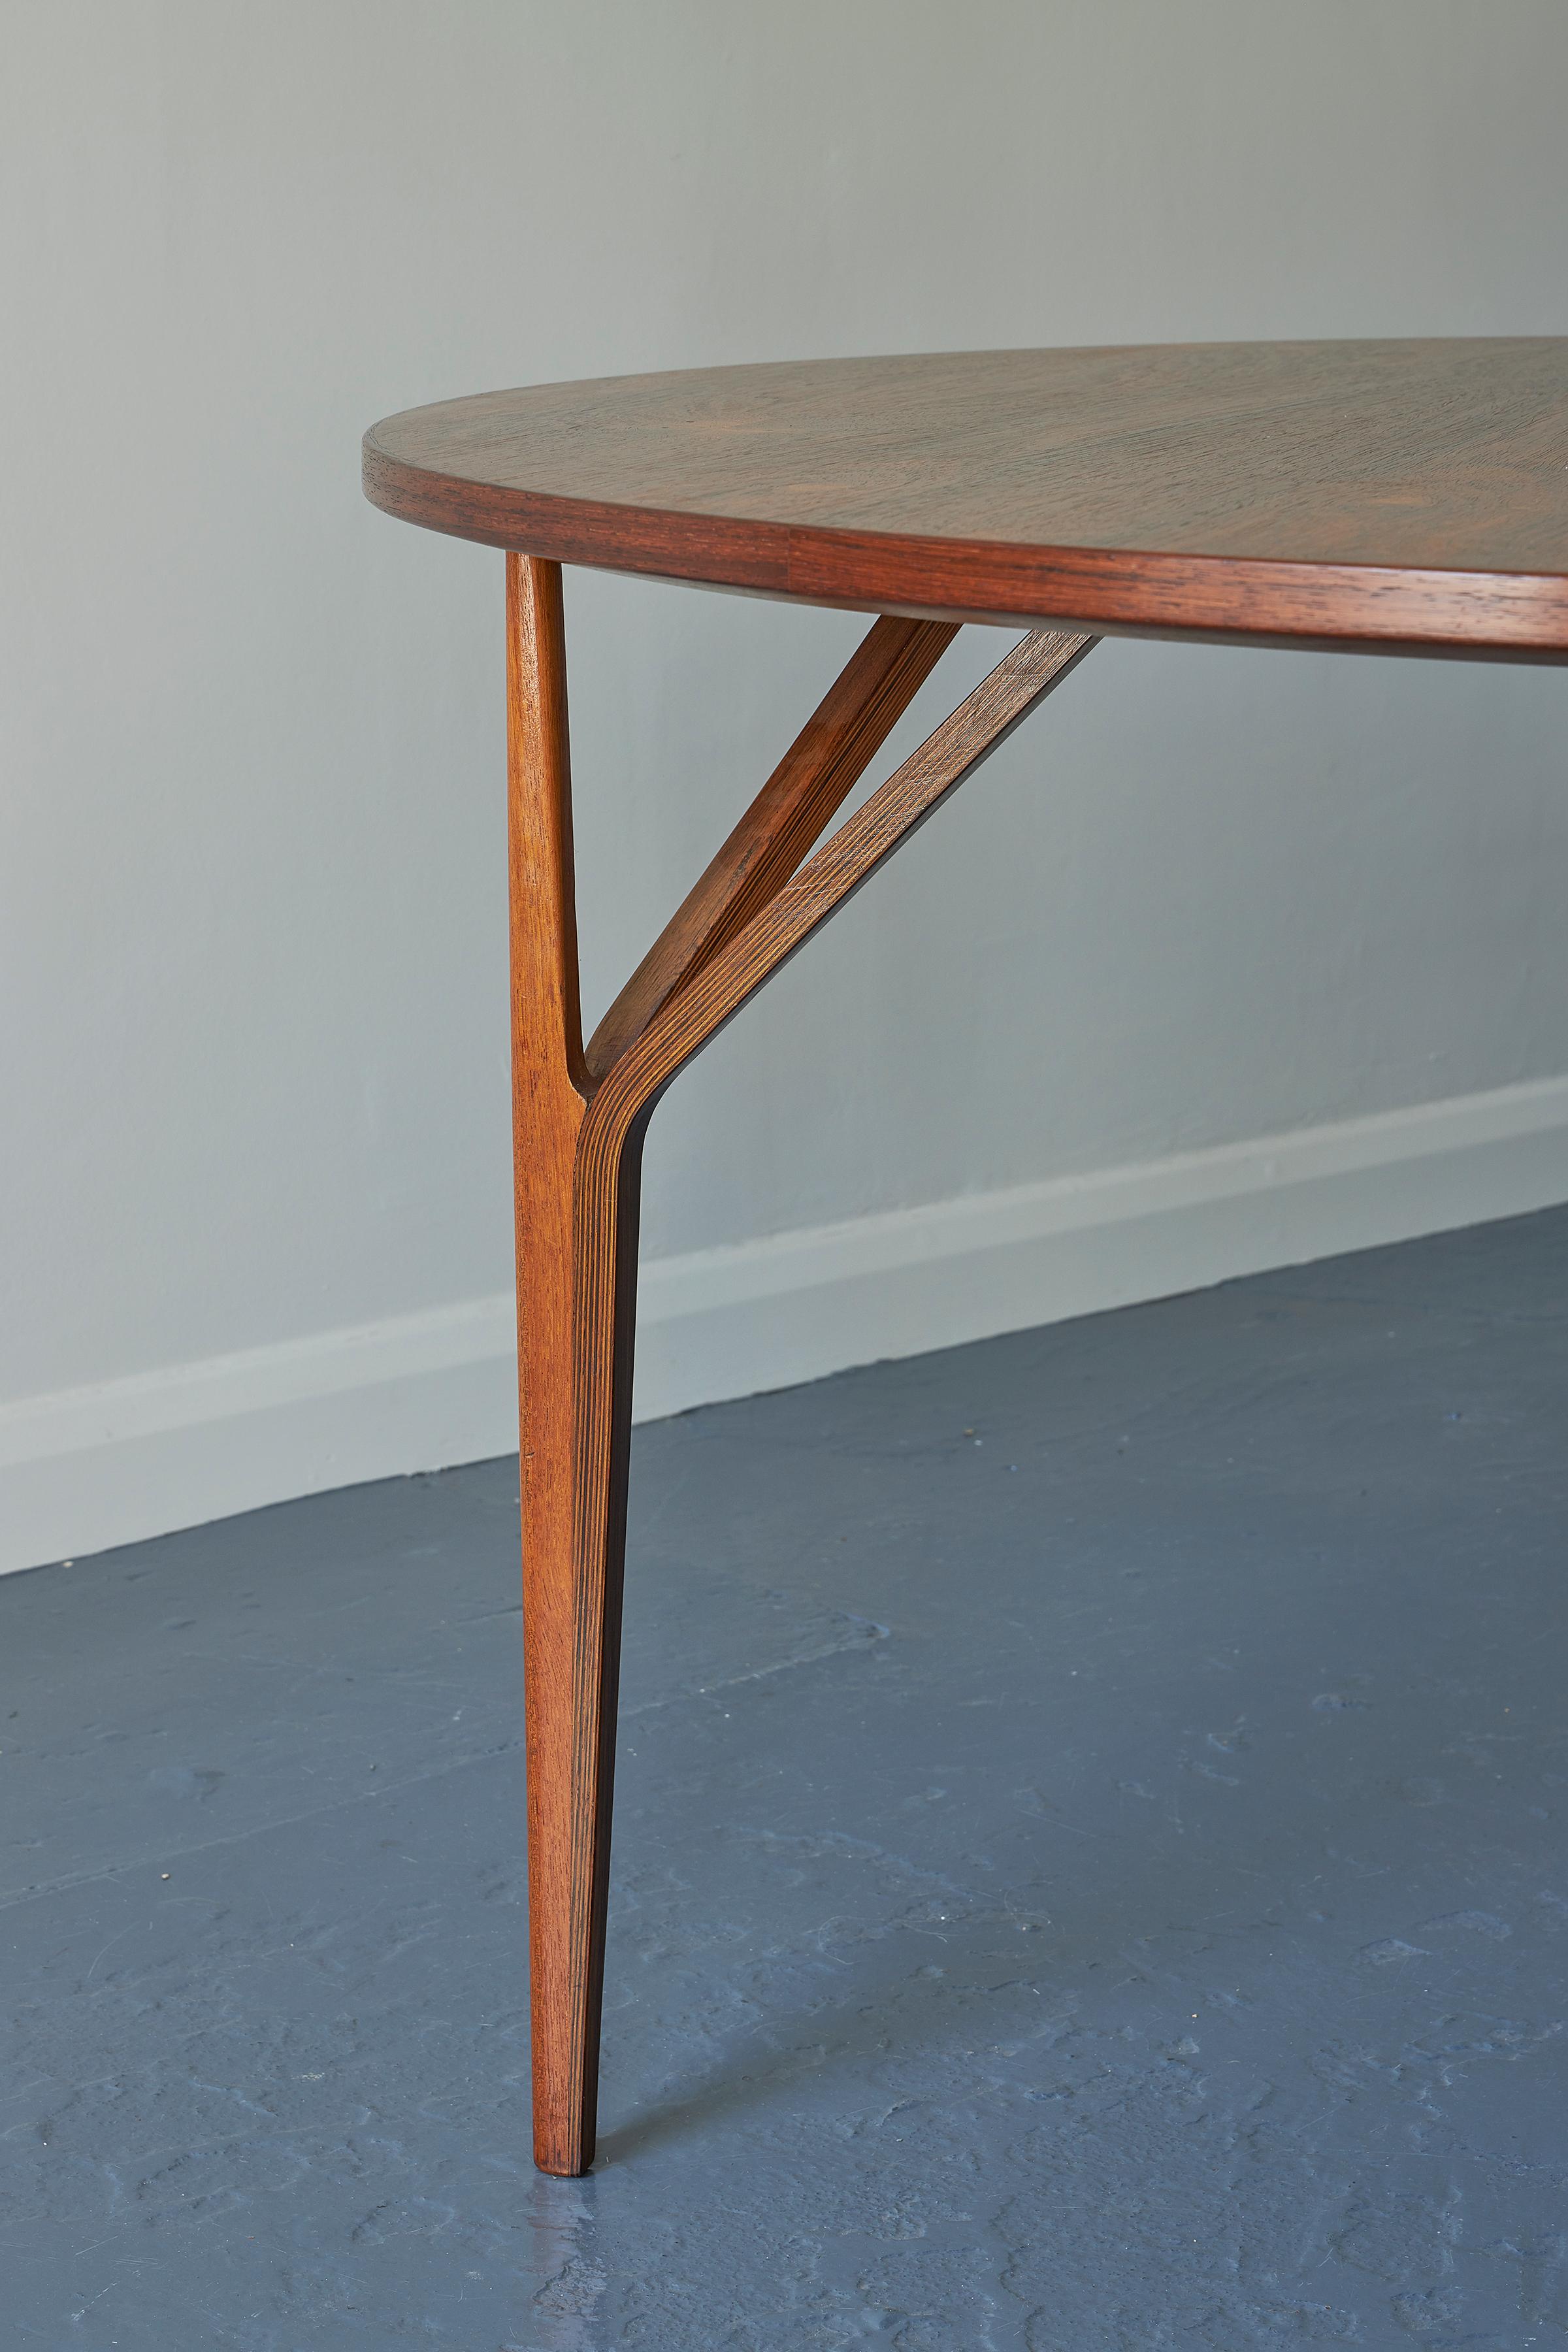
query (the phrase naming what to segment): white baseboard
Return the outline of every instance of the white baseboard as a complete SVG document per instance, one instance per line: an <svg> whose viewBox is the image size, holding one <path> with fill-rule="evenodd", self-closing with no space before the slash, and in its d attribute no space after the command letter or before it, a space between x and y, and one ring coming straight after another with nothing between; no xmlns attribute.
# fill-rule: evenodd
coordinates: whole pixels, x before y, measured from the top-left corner
<svg viewBox="0 0 1568 2352"><path fill-rule="evenodd" d="M639 1420L811 1379L842 1369L1206 1286L1229 1277L1568 1202L1568 1077L1561 1077L647 1263L640 1279L637 1410ZM504 1454L516 1446L511 1297L502 1295L0 1406L0 1572L74 1557L296 1496Z"/></svg>

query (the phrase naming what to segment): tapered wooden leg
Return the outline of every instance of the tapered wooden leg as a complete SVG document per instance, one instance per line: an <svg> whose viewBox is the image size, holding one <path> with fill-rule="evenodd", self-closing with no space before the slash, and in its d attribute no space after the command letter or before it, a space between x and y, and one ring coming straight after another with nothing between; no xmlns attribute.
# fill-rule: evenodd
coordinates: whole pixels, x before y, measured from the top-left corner
<svg viewBox="0 0 1568 2352"><path fill-rule="evenodd" d="M584 2172L593 2159L629 1397L629 1358L579 1362L579 1298L608 1284L610 1337L635 1260L635 1192L630 1228L577 1203L574 1174L586 1093L578 1010L564 662L559 567L511 555L507 567L512 995L524 1640L535 2159L548 2173ZM584 1447L585 1423L599 1440Z"/></svg>
<svg viewBox="0 0 1568 2352"><path fill-rule="evenodd" d="M512 1009L534 2150L541 2169L563 2176L585 2172L594 2157L626 1513L640 1163L647 1118L669 1081L1088 652L1093 639L1055 632L1026 637L813 857L797 861L844 799L952 634L950 625L883 618L612 1007L584 1058L578 1001L564 655L559 566L509 554L507 574Z"/></svg>

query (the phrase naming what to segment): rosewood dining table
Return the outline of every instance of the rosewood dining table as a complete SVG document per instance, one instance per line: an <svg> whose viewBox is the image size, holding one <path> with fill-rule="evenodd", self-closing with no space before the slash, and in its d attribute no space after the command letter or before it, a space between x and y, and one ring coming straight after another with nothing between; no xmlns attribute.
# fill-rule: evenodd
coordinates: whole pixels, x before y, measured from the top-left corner
<svg viewBox="0 0 1568 2352"><path fill-rule="evenodd" d="M1513 338L1053 349L755 364L553 384L455 399L391 415L364 436L364 491L392 516L505 551L511 975L534 2158L547 2173L580 2174L594 2159L629 1435L641 1145L651 1111L676 1075L1107 635L1522 662L1568 662L1568 339ZM561 567L608 569L875 615L865 639L584 1044L579 1014ZM958 630L967 623L1024 633L954 712L824 842L820 837Z"/></svg>

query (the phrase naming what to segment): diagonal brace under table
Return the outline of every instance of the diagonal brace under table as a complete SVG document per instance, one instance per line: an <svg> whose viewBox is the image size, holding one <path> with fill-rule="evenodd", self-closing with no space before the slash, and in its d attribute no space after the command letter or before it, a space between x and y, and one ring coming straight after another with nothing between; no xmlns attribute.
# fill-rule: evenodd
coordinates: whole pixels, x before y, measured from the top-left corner
<svg viewBox="0 0 1568 2352"><path fill-rule="evenodd" d="M1091 635L1040 631L1026 636L926 741L803 866L799 864L956 632L952 624L882 618L606 1015L585 1055L579 1013L561 573L556 563L510 553L507 559L510 859L534 2160L550 2174L584 2173L594 2158L629 1438L641 1150L651 1110L677 1074L1093 646Z"/></svg>

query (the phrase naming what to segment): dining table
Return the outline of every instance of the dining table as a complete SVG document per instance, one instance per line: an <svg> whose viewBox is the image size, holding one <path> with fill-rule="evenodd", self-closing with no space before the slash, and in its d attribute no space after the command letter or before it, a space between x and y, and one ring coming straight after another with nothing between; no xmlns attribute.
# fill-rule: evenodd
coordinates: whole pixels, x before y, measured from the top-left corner
<svg viewBox="0 0 1568 2352"><path fill-rule="evenodd" d="M504 551L511 1003L531 2054L535 2162L548 2174L580 2175L595 2156L629 1449L641 1150L652 1110L681 1070L1107 635L1449 659L1568 662L1568 337L1173 343L773 361L489 391L402 411L372 426L362 445L364 493L391 516ZM584 567L869 615L869 630L641 960L585 1041L579 1007L563 567ZM960 629L1003 632L1001 659L917 750L829 829ZM933 937L931 956L978 949Z"/></svg>

